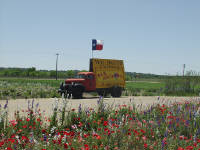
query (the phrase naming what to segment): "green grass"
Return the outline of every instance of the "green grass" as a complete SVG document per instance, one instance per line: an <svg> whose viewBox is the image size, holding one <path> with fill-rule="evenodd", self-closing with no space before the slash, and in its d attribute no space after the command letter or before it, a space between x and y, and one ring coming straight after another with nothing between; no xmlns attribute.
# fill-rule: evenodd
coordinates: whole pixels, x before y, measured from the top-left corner
<svg viewBox="0 0 200 150"><path fill-rule="evenodd" d="M19 78L0 78L0 99L4 99L29 98L41 98L60 97L57 91L59 88L61 82L64 82L64 79L55 80L51 79L39 79ZM126 82L126 89L123 94L123 95L130 96L137 96L141 95L146 96L160 95L162 87L163 89L164 87L164 83L160 82L153 81L149 79L145 81L139 80L135 82Z"/></svg>
<svg viewBox="0 0 200 150"><path fill-rule="evenodd" d="M164 87L164 83L160 82L151 82L147 81L141 82L143 81L139 82L126 82L126 88L134 88L147 90L152 89L159 89Z"/></svg>
<svg viewBox="0 0 200 150"><path fill-rule="evenodd" d="M8 83L20 83L21 85L30 83L31 84L35 84L39 83L44 85L48 85L52 87L59 87L61 82L65 81L62 79L54 80L56 79L38 79L22 78L0 78L0 82L3 82L4 81Z"/></svg>
<svg viewBox="0 0 200 150"><path fill-rule="evenodd" d="M126 90L124 91L124 95L129 96L127 95L132 96L152 96L161 95L163 91L164 85L164 83L162 82L153 82L145 81L142 81L138 82L126 82Z"/></svg>
<svg viewBox="0 0 200 150"><path fill-rule="evenodd" d="M56 97L60 97L59 93L57 92L60 84L61 80L47 80L41 79L43 80L37 79L26 79L18 78L20 79L14 78L4 78L0 79L0 99L8 99L27 98L45 98Z"/></svg>

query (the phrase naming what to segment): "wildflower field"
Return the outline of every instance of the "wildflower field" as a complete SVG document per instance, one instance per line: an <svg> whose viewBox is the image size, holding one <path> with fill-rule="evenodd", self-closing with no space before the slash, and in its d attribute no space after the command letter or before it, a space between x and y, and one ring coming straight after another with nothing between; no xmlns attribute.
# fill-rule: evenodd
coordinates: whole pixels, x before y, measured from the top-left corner
<svg viewBox="0 0 200 150"><path fill-rule="evenodd" d="M116 107L104 104L104 100L101 96L97 102L97 108L82 108L81 104L78 109L67 108L68 100L63 98L62 101L62 108L58 108L56 101L53 110L52 117L47 118L39 108L39 103L34 104L34 100L28 104L25 117L21 115L21 111L16 111L14 120L8 120L8 114L7 109L9 105L8 101L4 106L0 106L0 149L17 150L34 150L34 149L38 150L52 149L57 150L68 149L72 150L78 149L82 150L97 149L107 150L112 149L143 150L196 150L200 149L200 105L199 98L196 98L190 101L180 103L162 103L154 104L143 109L141 109L141 105L136 105L132 103L129 105L120 105Z"/></svg>

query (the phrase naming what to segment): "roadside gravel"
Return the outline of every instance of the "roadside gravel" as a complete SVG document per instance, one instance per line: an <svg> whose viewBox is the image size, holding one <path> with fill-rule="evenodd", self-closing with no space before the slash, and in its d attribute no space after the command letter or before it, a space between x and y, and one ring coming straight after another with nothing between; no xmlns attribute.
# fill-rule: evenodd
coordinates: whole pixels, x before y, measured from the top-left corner
<svg viewBox="0 0 200 150"><path fill-rule="evenodd" d="M135 97L131 97L111 98L104 98L104 100L105 104L114 107L118 107L118 105L123 105L121 104L129 105L132 103L138 105L142 104L142 108L147 107L153 104L160 103L170 103L188 101L196 100L200 101L200 97L168 97L148 96L139 96ZM61 99L51 98L39 98L34 100L33 106L35 110L35 108L37 103L39 104L38 108L48 117L52 114L54 106L56 106L55 105L57 101L58 107L58 108L62 108L63 104L63 100L60 98ZM28 110L28 103L31 108L33 99L18 99L16 100L8 100L8 116L9 120L14 118L14 114L18 109L21 113L24 109L24 111ZM73 109L78 110L80 103L83 109L92 108L97 108L97 103L98 97L89 97L91 98L77 99L67 99L67 108L70 109L75 108ZM6 100L2 100L0 101L1 107L2 110L6 102Z"/></svg>

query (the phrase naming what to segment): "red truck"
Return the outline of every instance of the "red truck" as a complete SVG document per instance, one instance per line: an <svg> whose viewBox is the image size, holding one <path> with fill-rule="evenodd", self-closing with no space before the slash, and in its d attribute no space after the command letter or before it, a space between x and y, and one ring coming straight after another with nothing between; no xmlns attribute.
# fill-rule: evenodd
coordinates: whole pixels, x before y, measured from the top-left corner
<svg viewBox="0 0 200 150"><path fill-rule="evenodd" d="M102 59L90 59L90 65L89 72L79 72L77 78L66 79L64 83L61 83L59 91L60 93L65 95L65 97L69 97L68 98L72 96L77 99L82 98L83 92L97 92L100 96L105 96L109 94L114 97L120 97L125 86L125 74L123 60Z"/></svg>

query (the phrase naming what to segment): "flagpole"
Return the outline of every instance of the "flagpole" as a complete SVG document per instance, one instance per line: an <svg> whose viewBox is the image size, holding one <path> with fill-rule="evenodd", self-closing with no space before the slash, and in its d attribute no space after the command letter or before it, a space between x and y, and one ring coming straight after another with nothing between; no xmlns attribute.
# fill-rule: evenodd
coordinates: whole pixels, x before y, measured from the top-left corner
<svg viewBox="0 0 200 150"><path fill-rule="evenodd" d="M92 40L92 59L93 57L93 38Z"/></svg>
<svg viewBox="0 0 200 150"><path fill-rule="evenodd" d="M93 57L93 49L92 51L92 59Z"/></svg>

